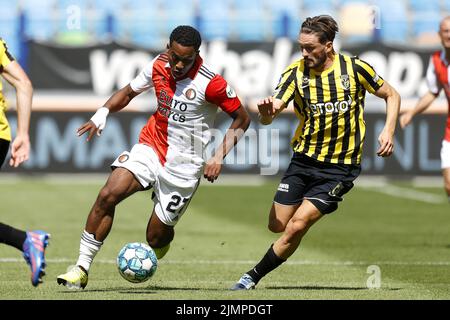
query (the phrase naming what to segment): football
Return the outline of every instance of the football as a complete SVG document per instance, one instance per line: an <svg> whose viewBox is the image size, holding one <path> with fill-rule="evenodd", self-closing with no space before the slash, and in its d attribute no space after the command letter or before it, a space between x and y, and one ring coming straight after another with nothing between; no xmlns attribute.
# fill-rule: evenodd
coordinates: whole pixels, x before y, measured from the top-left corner
<svg viewBox="0 0 450 320"><path fill-rule="evenodd" d="M117 257L117 264L120 275L129 282L136 283L145 282L154 275L157 269L157 259L154 251L148 244L135 242L126 244L120 251Z"/></svg>

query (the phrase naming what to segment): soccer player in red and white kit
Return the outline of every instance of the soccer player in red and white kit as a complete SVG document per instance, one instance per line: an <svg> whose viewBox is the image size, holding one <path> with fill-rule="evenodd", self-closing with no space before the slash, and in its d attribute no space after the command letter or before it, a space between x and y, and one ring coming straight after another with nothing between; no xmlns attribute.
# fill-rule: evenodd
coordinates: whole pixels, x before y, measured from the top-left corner
<svg viewBox="0 0 450 320"><path fill-rule="evenodd" d="M443 88L448 102L448 111L445 135L442 142L441 155L441 166L444 179L444 186L450 203L450 75L450 16L446 16L440 23L439 35L444 49L434 52L431 57L426 76L428 88L428 92L420 99L414 109L409 110L401 115L400 120L401 127L404 128L411 122L413 117L427 109L439 95Z"/></svg>
<svg viewBox="0 0 450 320"><path fill-rule="evenodd" d="M141 131L138 144L134 145L130 152L124 151L112 164L112 172L104 187L100 191L87 219L85 229L81 236L79 257L75 267L63 274L57 277L57 282L73 288L83 288L87 285L89 269L93 260L111 229L116 205L123 200L138 191L153 188L154 209L147 225L146 237L149 244L154 249L158 258L163 258L174 236L174 227L188 206L199 184L202 173L208 181L213 182L220 176L222 160L242 136L250 123L248 114L234 91L223 78L205 64L199 54L201 36L197 30L189 26L178 26L171 33L167 51L154 58L131 83L115 93L94 115L90 120L78 129L78 136L88 133L87 140L91 139L95 133L99 136L105 125L108 113L122 110L137 95L153 87L155 90L158 107ZM218 107L229 114L233 120L221 144L210 159L205 159L205 149L210 140L210 133L208 129L212 127Z"/></svg>

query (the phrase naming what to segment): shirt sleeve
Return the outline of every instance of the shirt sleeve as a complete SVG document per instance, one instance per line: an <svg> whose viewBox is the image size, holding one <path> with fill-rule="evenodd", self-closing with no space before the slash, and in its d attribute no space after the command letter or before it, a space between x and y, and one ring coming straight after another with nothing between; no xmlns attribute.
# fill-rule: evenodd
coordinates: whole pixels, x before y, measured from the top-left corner
<svg viewBox="0 0 450 320"><path fill-rule="evenodd" d="M0 71L1 71L10 63L15 60L14 59L13 56L10 54L7 48L7 46L4 40L2 39L0 39Z"/></svg>
<svg viewBox="0 0 450 320"><path fill-rule="evenodd" d="M287 68L286 68L282 74L273 94L274 98L282 100L286 105L293 99L295 95L296 85L297 81L296 81L298 66L296 65L291 65Z"/></svg>
<svg viewBox="0 0 450 320"><path fill-rule="evenodd" d="M359 81L366 90L373 94L383 85L384 79L376 73L374 69L371 65L364 61L356 58L355 63L355 67L357 75Z"/></svg>
<svg viewBox="0 0 450 320"><path fill-rule="evenodd" d="M154 63L157 58L157 57L154 59L148 64L145 67L130 83L130 86L133 91L137 93L141 93L153 87L154 87L153 78L152 80L153 71L153 67Z"/></svg>
<svg viewBox="0 0 450 320"><path fill-rule="evenodd" d="M206 89L205 94L205 100L220 107L221 109L229 114L235 111L240 107L241 103L240 99L237 97L236 93L233 88L229 85L223 77L219 75L215 75L213 79L209 83Z"/></svg>
<svg viewBox="0 0 450 320"><path fill-rule="evenodd" d="M429 91L436 95L439 94L439 93L442 88L437 79L434 64L432 58L430 58L429 63L426 74L426 81Z"/></svg>

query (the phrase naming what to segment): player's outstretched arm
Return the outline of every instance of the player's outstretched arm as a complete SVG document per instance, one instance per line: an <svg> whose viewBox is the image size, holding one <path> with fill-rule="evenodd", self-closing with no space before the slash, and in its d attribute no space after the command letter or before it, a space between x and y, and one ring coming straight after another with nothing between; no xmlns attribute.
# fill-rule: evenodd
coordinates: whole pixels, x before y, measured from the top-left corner
<svg viewBox="0 0 450 320"><path fill-rule="evenodd" d="M387 157L393 154L394 147L394 137L396 125L400 108L401 98L397 91L386 81L385 81L381 87L375 92L375 95L385 100L386 102L386 120L385 125L383 129L378 138L379 145L379 149L377 151L377 155L383 157Z"/></svg>
<svg viewBox="0 0 450 320"><path fill-rule="evenodd" d="M241 105L237 110L230 114L233 119L233 121L228 129L224 138L222 142L215 152L212 158L208 160L205 166L204 173L204 178L213 183L217 179L220 174L222 166L223 160L229 152L244 134L248 128L250 124L250 118L245 108Z"/></svg>
<svg viewBox="0 0 450 320"><path fill-rule="evenodd" d="M2 75L16 90L18 123L16 136L11 145L11 153L10 166L17 167L29 158L30 147L29 134L29 126L32 104L33 87L26 73L16 61L12 61L3 70Z"/></svg>
<svg viewBox="0 0 450 320"><path fill-rule="evenodd" d="M257 105L259 112L258 116L259 116L260 123L264 125L268 125L272 123L273 119L286 107L286 105L282 100L278 99L274 99L274 98L270 96L263 99L258 102Z"/></svg>
<svg viewBox="0 0 450 320"><path fill-rule="evenodd" d="M415 108L409 110L405 112L401 115L399 120L400 122L401 128L405 128L412 120L414 116L421 113L427 109L437 97L438 95L439 94L435 94L430 91L428 91L419 101L415 107Z"/></svg>
<svg viewBox="0 0 450 320"><path fill-rule="evenodd" d="M103 107L99 108L89 121L83 124L77 131L78 136L80 136L87 132L88 134L86 141L90 141L94 134L100 135L106 124L106 118L110 112L115 112L119 111L128 105L133 98L139 94L133 91L130 85L128 85L113 94L108 100Z"/></svg>

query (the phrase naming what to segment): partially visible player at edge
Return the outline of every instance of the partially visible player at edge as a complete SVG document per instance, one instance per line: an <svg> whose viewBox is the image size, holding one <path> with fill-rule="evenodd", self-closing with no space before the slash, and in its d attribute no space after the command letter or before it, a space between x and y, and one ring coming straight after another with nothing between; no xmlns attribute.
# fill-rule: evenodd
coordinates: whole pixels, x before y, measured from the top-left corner
<svg viewBox="0 0 450 320"><path fill-rule="evenodd" d="M292 140L294 154L275 195L269 217L269 229L273 232L282 234L272 245L259 263L243 275L231 290L252 290L262 277L276 268L289 258L298 248L303 237L312 225L324 216L336 210L345 193L349 191L361 170L360 162L365 132L365 124L363 117L365 93L367 91L385 100L387 113L385 125L378 138L379 143L378 156L387 157L393 153L393 138L400 105L400 96L391 86L378 75L370 65L358 58L336 53L333 47L333 42L338 29L336 21L331 16L323 15L307 18L302 24L299 37L300 49L304 57L290 65L283 73L273 96L266 98L258 103L260 122L267 125L293 100L295 112L300 122Z"/></svg>
<svg viewBox="0 0 450 320"><path fill-rule="evenodd" d="M450 69L449 65L450 57L450 16L446 16L440 23L439 34L443 49L435 52L431 56L426 76L428 88L428 92L422 96L414 108L404 113L400 117L400 124L403 129L411 122L414 116L421 113L426 110L439 95L443 88L448 102L448 110L447 121L444 138L442 142L441 153L441 167L444 180L444 186L450 204L450 82L449 75Z"/></svg>
<svg viewBox="0 0 450 320"><path fill-rule="evenodd" d="M11 145L11 158L9 163L12 167L16 168L29 158L30 149L29 132L29 125L31 110L33 89L30 80L24 71L8 50L5 41L0 38L0 72L3 78L15 88L18 120L17 123L17 134ZM23 256L31 269L31 281L33 286L37 286L42 282L42 278L45 274L45 251L50 235L44 231L38 230L28 232L14 228L6 224L0 223L0 242L14 247L23 252ZM5 113L7 105L2 92L2 84L0 81L0 169L6 158L9 148L11 140L11 131Z"/></svg>
<svg viewBox="0 0 450 320"><path fill-rule="evenodd" d="M146 236L147 240L159 259L165 255L174 236L174 227L188 206L200 182L201 173L209 182L214 182L220 174L223 159L242 136L250 123L248 114L234 91L223 78L206 65L199 54L201 36L197 30L189 26L179 26L172 31L166 53L158 54L131 83L114 94L95 114L90 121L78 129L78 136L88 132L87 140L104 128L108 113L120 111L138 94L154 87L158 105L157 111L150 117L140 134L139 141L130 152L123 152L112 165L113 170L106 184L101 190L90 212L80 243L80 255L75 267L68 272L57 277L57 283L78 288L84 288L88 280L88 272L94 257L100 249L112 226L116 205L135 192L153 188L154 208L148 223ZM217 106L230 115L233 120L221 144L210 159L205 159L205 149L210 140L210 133L208 129L212 127L217 111Z"/></svg>

